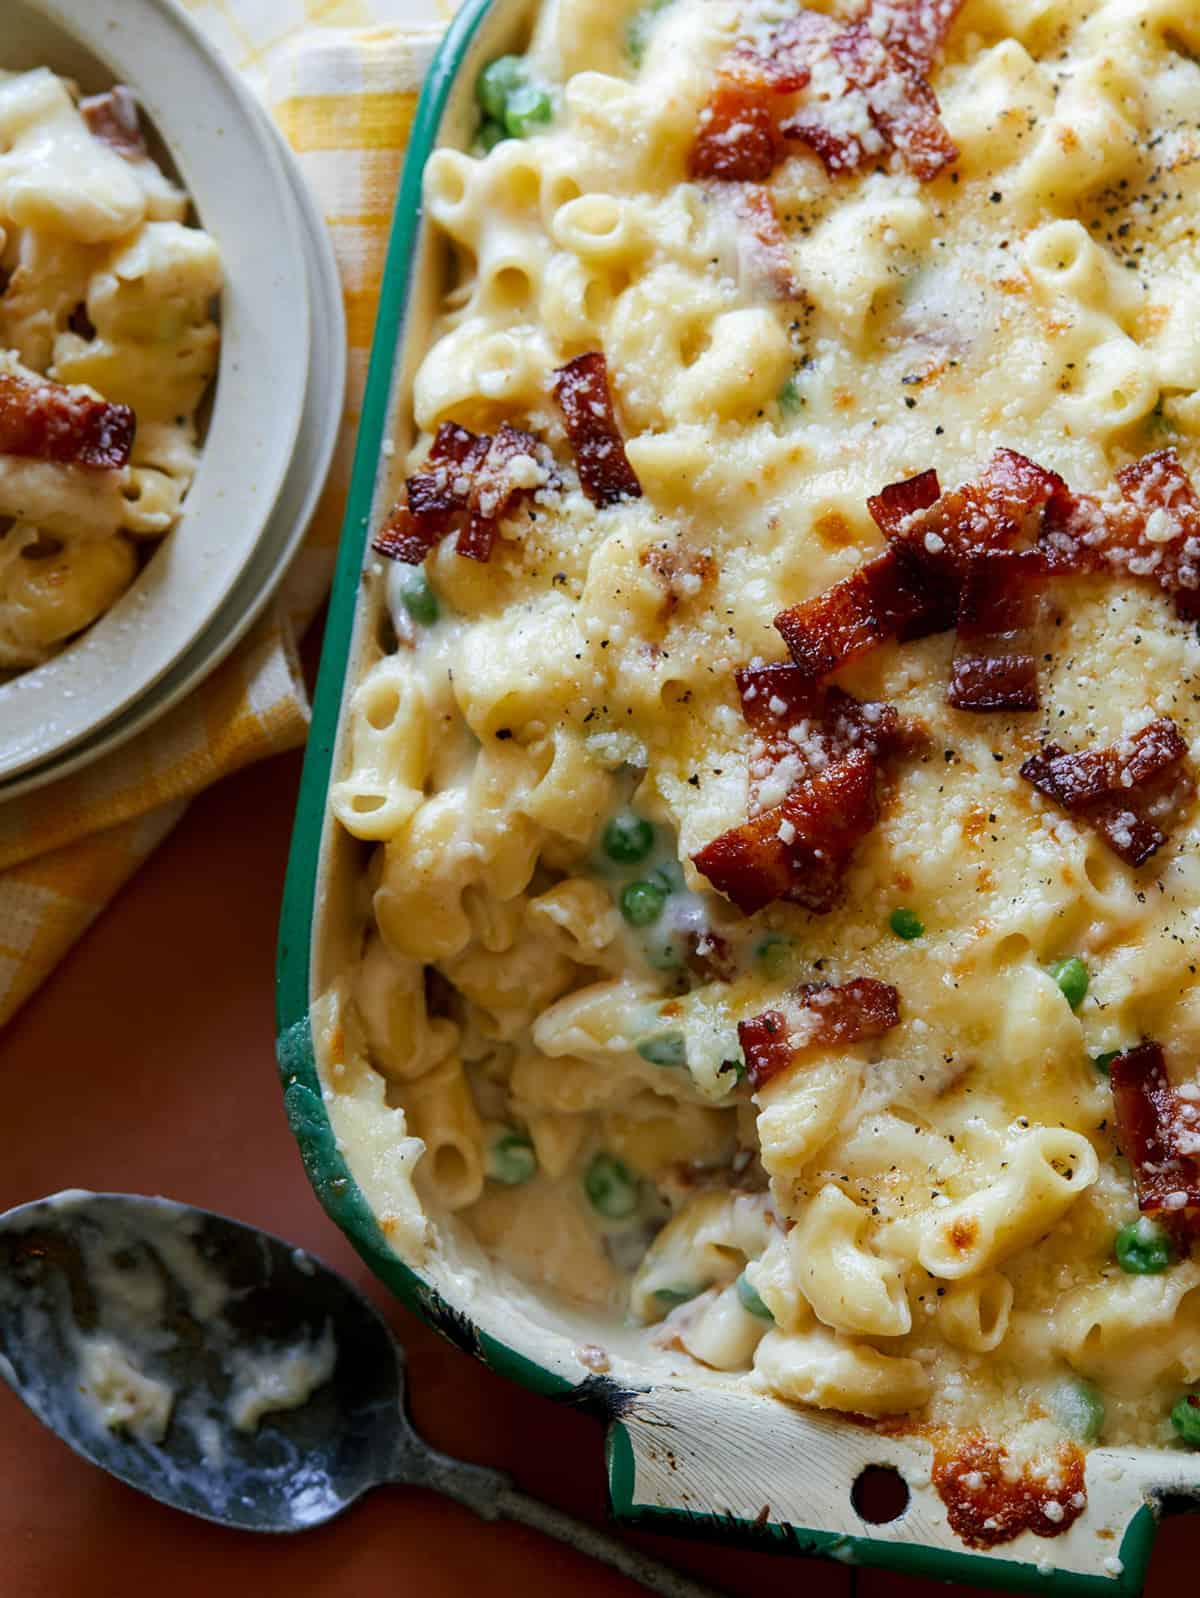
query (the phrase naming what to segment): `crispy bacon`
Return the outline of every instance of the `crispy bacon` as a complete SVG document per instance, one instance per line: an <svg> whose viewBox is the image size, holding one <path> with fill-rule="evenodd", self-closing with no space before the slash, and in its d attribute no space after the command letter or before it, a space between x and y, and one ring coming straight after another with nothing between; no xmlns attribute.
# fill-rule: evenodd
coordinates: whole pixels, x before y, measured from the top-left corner
<svg viewBox="0 0 1200 1598"><path fill-rule="evenodd" d="M739 1023L738 1034L750 1082L756 1090L794 1063L798 1051L813 1046L846 1045L882 1035L900 1022L898 989L873 979L860 977L841 985L806 983L790 991L788 1009L773 1009Z"/></svg>
<svg viewBox="0 0 1200 1598"><path fill-rule="evenodd" d="M1046 507L1070 497L1061 478L1016 452L1000 448L977 480L943 494L935 470L887 486L868 500L868 509L891 547L827 591L778 615L774 621L798 667L815 677L823 677L888 638L908 640L959 625L961 647L950 689L950 702L968 710L1036 708L1036 680L1032 653L1004 634L1022 632L1034 619L1035 582L1044 575L1044 559L1014 547L1037 536ZM993 577L1005 572L1003 593L994 591ZM1007 558L989 565L992 555L1003 552Z"/></svg>
<svg viewBox="0 0 1200 1598"><path fill-rule="evenodd" d="M893 636L911 638L952 626L957 593L921 555L901 545L895 545L862 566L828 590L777 615L773 623L782 636L797 667L814 679L822 678Z"/></svg>
<svg viewBox="0 0 1200 1598"><path fill-rule="evenodd" d="M726 181L758 183L768 178L784 155L784 143L776 128L776 118L767 94L750 84L727 78L720 81L701 117L701 127L688 156L688 176L694 180L708 178Z"/></svg>
<svg viewBox="0 0 1200 1598"><path fill-rule="evenodd" d="M1022 777L1068 812L1088 821L1127 865L1141 866L1167 839L1157 822L1182 799L1179 768L1188 748L1174 721L1164 716L1113 744L1069 754L1057 744L1047 744L1020 767Z"/></svg>
<svg viewBox="0 0 1200 1598"><path fill-rule="evenodd" d="M715 840L695 858L698 868L745 910L752 899L756 909L775 898L788 898L818 912L832 907L853 847L873 824L877 814L875 788L882 757L923 743L923 730L886 703L863 703L836 687L822 684L793 664L781 663L741 668L736 674L743 712L756 737L750 755L750 822ZM766 787L778 788L781 778L789 785L781 804L763 800ZM852 757L863 763L850 780L845 763ZM755 828L766 815L774 816L773 832Z"/></svg>
<svg viewBox="0 0 1200 1598"><path fill-rule="evenodd" d="M821 770L794 783L783 801L722 834L691 857L699 872L748 915L781 898L821 914L833 907L851 851L877 821L876 760L868 751L858 748L831 762Z"/></svg>
<svg viewBox="0 0 1200 1598"><path fill-rule="evenodd" d="M908 519L933 506L942 496L937 470L928 469L912 477L886 486L877 495L868 498L867 507L882 532L890 539L900 536Z"/></svg>
<svg viewBox="0 0 1200 1598"><path fill-rule="evenodd" d="M1133 1169L1140 1210L1191 1231L1200 1217L1200 1199L1200 1100L1185 1099L1170 1082L1161 1045L1149 1040L1116 1056L1109 1067L1117 1134L1122 1148Z"/></svg>
<svg viewBox="0 0 1200 1598"><path fill-rule="evenodd" d="M1050 1476L1037 1474L1030 1462L1019 1468L1003 1444L992 1442L979 1432L947 1435L935 1448L932 1481L946 1506L949 1524L968 1547L989 1548L1008 1542L1027 1531L1047 1539L1067 1532L1086 1507L1085 1461L1077 1444L1060 1443Z"/></svg>
<svg viewBox="0 0 1200 1598"><path fill-rule="evenodd" d="M1044 577L1044 562L1037 550L990 550L972 559L964 576L959 596L956 647L947 699L954 708L977 712L1035 710L1039 704L1036 662L1027 638L1037 619L1037 582Z"/></svg>
<svg viewBox="0 0 1200 1598"><path fill-rule="evenodd" d="M927 182L957 158L957 151L940 120L937 99L925 77L963 0L872 0L860 17L846 24L820 13L803 9L777 26L764 49L743 42L727 57L689 157L689 176L756 182L766 179L784 156L788 139L808 144L833 176L852 171L892 149L917 177ZM797 106L796 96L814 85L816 73L821 91Z"/></svg>
<svg viewBox="0 0 1200 1598"><path fill-rule="evenodd" d="M778 755L800 752L812 736L824 741L819 758L821 765L830 755L838 756L859 746L878 756L900 743L901 723L896 707L883 703L863 703L836 687L823 687L794 664L777 663L739 669L734 673L744 717L765 745Z"/></svg>
<svg viewBox="0 0 1200 1598"><path fill-rule="evenodd" d="M752 789L771 776L782 760L793 762L798 775L808 776L857 748L879 759L891 753L915 747L923 741L922 731L915 723L901 719L895 707L881 702L861 702L837 687L821 685L793 664L782 663L739 669L735 674L746 721L757 736L750 760Z"/></svg>
<svg viewBox="0 0 1200 1598"><path fill-rule="evenodd" d="M41 378L30 378L0 371L0 455L4 454L99 469L121 469L129 463L137 419L129 407L104 401L78 388L72 388Z"/></svg>
<svg viewBox="0 0 1200 1598"><path fill-rule="evenodd" d="M123 85L117 85L107 92L81 100L79 107L80 114L89 131L121 157L131 162L146 160L148 154L141 127L137 103L131 90Z"/></svg>
<svg viewBox="0 0 1200 1598"><path fill-rule="evenodd" d="M811 99L794 115L780 125L783 136L801 141L814 150L831 176L854 171L892 149L919 180L930 181L957 159L958 152L940 120L937 98L915 61L903 49L891 48L877 35L869 21L856 21L833 35L824 47L834 66L834 90L830 97ZM847 106L860 110L851 132Z"/></svg>
<svg viewBox="0 0 1200 1598"><path fill-rule="evenodd" d="M964 4L964 0L870 0L865 22L890 50L901 52L905 58L921 71L927 72L940 53L950 28Z"/></svg>
<svg viewBox="0 0 1200 1598"><path fill-rule="evenodd" d="M395 507L372 547L385 557L418 565L438 542L457 526L456 553L480 561L488 561L497 536L499 521L514 512L522 500L536 490L525 477L515 480L511 468L515 459L533 458L545 482L553 477L549 453L532 434L503 423L495 435L478 435L449 421L441 425L431 447L426 470L406 479L406 502Z"/></svg>
<svg viewBox="0 0 1200 1598"><path fill-rule="evenodd" d="M1048 519L1043 541L1052 571L1092 572L1110 569L1152 580L1174 599L1181 618L1200 619L1200 500L1173 447L1149 454L1119 471L1116 479L1117 495L1076 494Z"/></svg>
<svg viewBox="0 0 1200 1598"><path fill-rule="evenodd" d="M642 488L628 460L614 413L605 357L598 351L577 356L556 372L554 391L563 414L567 435L575 455L581 486L594 504L605 507L625 498L641 497Z"/></svg>
<svg viewBox="0 0 1200 1598"><path fill-rule="evenodd" d="M1041 528L1041 517L1047 506L1071 499L1062 477L1014 451L997 448L978 480L929 498L938 485L935 472L924 472L906 482L890 485L868 501L868 510L890 541L906 544L929 561L961 576L970 560L990 550L1009 549L1032 542Z"/></svg>

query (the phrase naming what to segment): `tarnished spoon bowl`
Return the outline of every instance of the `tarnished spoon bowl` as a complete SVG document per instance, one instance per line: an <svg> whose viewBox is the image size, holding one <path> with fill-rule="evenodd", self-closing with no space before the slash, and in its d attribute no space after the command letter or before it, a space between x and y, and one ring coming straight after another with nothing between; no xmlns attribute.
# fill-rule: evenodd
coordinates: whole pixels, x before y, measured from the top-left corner
<svg viewBox="0 0 1200 1598"><path fill-rule="evenodd" d="M488 1519L511 1517L571 1544L671 1598L713 1598L710 1591L588 1525L519 1492L501 1472L453 1459L426 1445L406 1416L403 1352L374 1306L347 1282L307 1253L253 1227L163 1198L70 1191L18 1207L0 1217L0 1372L37 1417L80 1455L161 1502L222 1524L255 1531L293 1532L319 1525L383 1482L420 1485L446 1493Z"/></svg>

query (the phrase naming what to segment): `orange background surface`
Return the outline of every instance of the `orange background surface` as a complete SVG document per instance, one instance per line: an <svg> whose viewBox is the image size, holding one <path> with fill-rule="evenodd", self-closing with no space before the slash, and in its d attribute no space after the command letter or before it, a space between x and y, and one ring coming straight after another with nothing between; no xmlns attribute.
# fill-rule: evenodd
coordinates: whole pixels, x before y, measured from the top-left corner
<svg viewBox="0 0 1200 1598"><path fill-rule="evenodd" d="M166 1194L254 1222L319 1254L372 1293L408 1349L413 1414L425 1436L446 1450L510 1471L524 1489L596 1521L605 1513L601 1425L506 1383L454 1349L387 1298L319 1207L309 1188L283 1115L273 1058L273 970L275 930L300 759L285 756L229 780L198 801L173 835L0 1039L0 1210L67 1186ZM142 1499L69 1453L0 1385L0 1598L397 1598L476 1594L635 1598L641 1588L522 1527L480 1522L465 1509L420 1490L381 1489L327 1527L281 1541L221 1530ZM953 1589L883 1572L722 1549L659 1537L638 1537L640 1544L733 1594L767 1598L803 1592L806 1598L931 1598ZM1146 1590L1154 1598L1195 1592L1200 1522L1190 1516L1164 1524Z"/></svg>

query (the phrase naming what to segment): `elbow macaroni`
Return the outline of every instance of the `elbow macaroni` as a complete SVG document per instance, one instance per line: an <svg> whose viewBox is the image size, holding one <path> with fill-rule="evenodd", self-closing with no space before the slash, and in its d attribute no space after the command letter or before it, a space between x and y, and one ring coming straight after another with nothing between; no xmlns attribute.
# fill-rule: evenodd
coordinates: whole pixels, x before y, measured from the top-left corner
<svg viewBox="0 0 1200 1598"><path fill-rule="evenodd" d="M1052 1394L1078 1375L1102 1386L1109 1405L1105 1442L1154 1442L1173 1389L1200 1378L1200 1288L1189 1262L1153 1278L1124 1276L1112 1240L1137 1208L1096 1057L1146 1036L1161 1039L1185 1088L1200 1037L1188 952L1200 903L1200 823L1191 809L1151 865L1132 873L1089 826L1044 804L1016 774L1041 737L1102 744L1167 713L1200 748L1200 644L1154 589L1114 577L1061 579L1037 636L1043 716L961 714L946 706L947 636L878 649L844 672L857 697L887 700L931 730L930 748L908 759L853 860L841 903L821 918L781 901L748 919L713 892L688 857L746 814L754 756L732 677L752 657L780 658L771 617L844 577L880 546L864 502L883 485L935 464L945 485L971 479L996 447L1013 447L1097 492L1131 459L1167 444L1200 470L1192 127L1200 123L1200 37L1176 0L966 0L935 82L959 165L926 186L889 161L833 177L797 144L768 180L782 239L751 237L734 191L688 175L686 153L743 9L676 0L652 13L639 62L623 53L624 22L597 0L546 0L527 61L554 105L550 123L484 151L438 150L424 174L428 215L449 243L456 275L413 387L416 470L439 423L530 428L555 454L561 478L503 521L488 564L462 559L447 538L425 564L439 614L414 626L401 602L409 569L367 573L391 604L396 648L370 660L350 697L334 814L370 850L371 925L351 990L368 1058L424 1149L414 1169L435 1227L453 1210L507 1269L604 1316L630 1316L658 1346L788 1402L1005 1435L1052 1411ZM871 1043L807 1049L756 1091L743 1079L736 1027L798 985L859 975L899 988L901 1024ZM596 508L579 488L551 374L591 349L605 353L616 416L644 496ZM76 254L45 250L57 308L81 292ZM1050 969L1070 955L1087 965L1089 994L1072 1009ZM129 285L90 291L116 340ZM889 930L896 907L914 908L924 929L908 942ZM56 308L29 320L28 349L51 337ZM770 285L763 248L795 283Z"/></svg>

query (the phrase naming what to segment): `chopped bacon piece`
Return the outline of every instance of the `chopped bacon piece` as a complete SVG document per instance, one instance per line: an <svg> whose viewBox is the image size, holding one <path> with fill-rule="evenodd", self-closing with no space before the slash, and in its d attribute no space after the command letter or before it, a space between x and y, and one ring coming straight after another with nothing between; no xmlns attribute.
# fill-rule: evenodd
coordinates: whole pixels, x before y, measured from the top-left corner
<svg viewBox="0 0 1200 1598"><path fill-rule="evenodd" d="M1039 704L1036 659L1027 645L1027 637L1037 618L1037 596L1034 584L1046 575L1043 559L1037 550L989 550L972 559L963 578L958 607L956 652L952 665L947 701L957 709L979 712L1035 710Z"/></svg>
<svg viewBox="0 0 1200 1598"><path fill-rule="evenodd" d="M1117 482L1127 503L1141 520L1138 554L1129 559L1129 570L1142 576L1141 566L1148 566L1162 588L1175 596L1178 613L1186 619L1200 619L1200 500L1173 447L1143 457L1117 473Z"/></svg>
<svg viewBox="0 0 1200 1598"><path fill-rule="evenodd" d="M1149 454L1119 471L1116 480L1117 493L1068 495L1048 513L1042 543L1052 572L1095 572L1110 569L1151 580L1175 599L1177 611L1186 620L1200 619L1200 500L1173 447Z"/></svg>
<svg viewBox="0 0 1200 1598"><path fill-rule="evenodd" d="M1084 1456L1075 1443L1061 1442L1050 1470L1042 1475L1032 1461L1019 1466L1002 1443L993 1442L978 1432L951 1434L935 1448L932 1482L946 1506L949 1524L968 1547L989 1548L1011 1541L1027 1531L1045 1539L1065 1534L1084 1511L1087 1505Z"/></svg>
<svg viewBox="0 0 1200 1598"><path fill-rule="evenodd" d="M764 48L741 42L727 59L689 157L689 176L753 182L765 180L786 153L786 140L797 140L811 147L832 175L853 171L891 149L917 177L927 182L957 158L958 153L941 122L936 97L925 76L963 0L873 0L863 15L848 24L806 9L778 24ZM815 92L797 108L795 96L808 88Z"/></svg>
<svg viewBox="0 0 1200 1598"><path fill-rule="evenodd" d="M897 543L828 590L777 615L773 620L798 668L813 678L820 679L892 636L912 638L953 625L957 593L919 553Z"/></svg>
<svg viewBox="0 0 1200 1598"><path fill-rule="evenodd" d="M868 498L867 507L880 529L890 539L901 536L907 519L931 508L942 496L937 470L928 469L912 477L884 487L879 494Z"/></svg>
<svg viewBox="0 0 1200 1598"><path fill-rule="evenodd" d="M1041 513L1071 497L1061 477L1016 452L998 448L977 480L928 499L937 482L935 472L925 472L906 482L890 485L867 502L871 514L890 540L904 543L930 560L961 573L972 559L988 550L1012 548L1031 541L1041 527Z"/></svg>
<svg viewBox="0 0 1200 1598"><path fill-rule="evenodd" d="M442 423L431 447L426 470L406 479L406 503L396 506L372 545L384 557L418 565L435 545L456 526L460 528L455 548L458 554L481 561L488 561L498 533L498 522L513 511L537 486L527 470L514 478L512 463L532 461L542 482L552 478L552 466L548 452L532 434L503 423L495 435L477 435L451 422Z"/></svg>
<svg viewBox="0 0 1200 1598"><path fill-rule="evenodd" d="M1178 768L1188 748L1173 720L1164 716L1110 745L1069 754L1056 744L1048 744L1024 762L1020 775L1070 813L1080 816L1096 828L1119 857L1132 866L1141 866L1166 840L1166 834L1156 825L1157 811L1153 820L1145 812L1160 798L1165 811L1179 802ZM1165 790L1164 781L1169 779L1175 792Z"/></svg>
<svg viewBox="0 0 1200 1598"><path fill-rule="evenodd" d="M870 0L867 14L863 20L890 50L899 52L918 69L925 73L938 57L950 28L965 0Z"/></svg>
<svg viewBox="0 0 1200 1598"><path fill-rule="evenodd" d="M1121 1146L1133 1169L1141 1212L1162 1215L1166 1220L1193 1223L1199 1218L1183 1213L1200 1207L1200 1101L1185 1100L1169 1081L1162 1046L1149 1040L1116 1056L1109 1064L1117 1133Z"/></svg>
<svg viewBox="0 0 1200 1598"><path fill-rule="evenodd" d="M719 836L691 857L699 872L748 915L779 899L799 904L818 914L832 909L852 850L877 821L876 760L867 750L856 749L794 784L780 803Z"/></svg>
<svg viewBox="0 0 1200 1598"><path fill-rule="evenodd" d="M556 371L554 392L563 413L567 435L575 455L581 485L589 499L598 506L609 506L624 498L640 497L643 491L627 457L614 412L605 357L598 351L578 356Z"/></svg>
<svg viewBox="0 0 1200 1598"><path fill-rule="evenodd" d="M780 124L783 135L810 145L832 176L854 171L888 150L895 150L909 170L922 181L929 181L957 159L958 152L940 120L937 98L915 62L903 50L890 48L874 31L869 21L858 21L830 37L824 48L833 66L831 95L809 100L796 115ZM847 106L860 110L852 125Z"/></svg>
<svg viewBox="0 0 1200 1598"><path fill-rule="evenodd" d="M734 673L745 721L766 741L786 736L788 727L801 719L821 715L824 701L824 689L811 675L790 663L774 663L741 668Z"/></svg>
<svg viewBox="0 0 1200 1598"><path fill-rule="evenodd" d="M750 1082L756 1090L793 1063L799 1050L813 1046L846 1045L882 1035L900 1022L898 989L873 979L859 977L841 985L808 982L790 991L788 1009L773 1009L739 1023L738 1034Z"/></svg>
<svg viewBox="0 0 1200 1598"><path fill-rule="evenodd" d="M773 109L761 90L749 84L723 78L701 116L701 129L688 157L688 176L693 179L713 178L718 180L757 183L769 177L783 156L784 144L777 130Z"/></svg>
<svg viewBox="0 0 1200 1598"><path fill-rule="evenodd" d="M148 153L142 132L137 103L131 90L123 85L116 85L109 92L86 98L80 102L79 111L89 131L123 158L131 162L138 162L147 158Z"/></svg>
<svg viewBox="0 0 1200 1598"><path fill-rule="evenodd" d="M837 19L803 8L774 28L764 52L745 40L737 46L727 66L728 73L735 80L778 95L792 94L807 87L811 80L813 59L842 31Z"/></svg>
<svg viewBox="0 0 1200 1598"><path fill-rule="evenodd" d="M903 722L894 706L880 702L863 703L836 687L820 685L794 664L782 663L739 669L735 674L746 721L758 737L750 762L752 779L769 776L781 761L790 760L807 777L854 749L863 749L876 758L922 743L922 730L908 720Z"/></svg>
<svg viewBox="0 0 1200 1598"><path fill-rule="evenodd" d="M1044 574L1044 560L1013 547L1036 536L1045 508L1070 499L1062 478L1013 451L999 449L977 481L943 493L935 470L887 486L868 500L868 509L891 546L827 591L774 618L797 666L820 679L890 637L908 640L950 628L959 621L966 589L963 639L977 641L1028 625L1033 608L1032 580ZM1037 705L1032 658L1025 649L1006 648L999 645L962 651L962 664L951 686L951 703L963 702L960 708L1032 708ZM996 550L1012 554L1009 570L1012 593L1003 604L999 622L986 614L985 600L992 600L984 574L968 583L974 562ZM1028 618L1018 626L1001 625L1020 596Z"/></svg>
<svg viewBox="0 0 1200 1598"><path fill-rule="evenodd" d="M129 461L137 423L133 410L123 405L109 403L79 388L66 387L43 378L30 378L0 371L0 454L100 469L122 469Z"/></svg>
<svg viewBox="0 0 1200 1598"><path fill-rule="evenodd" d="M413 565L420 564L438 541L441 535L420 523L404 504L397 504L392 508L387 521L372 540L372 549L386 558Z"/></svg>

